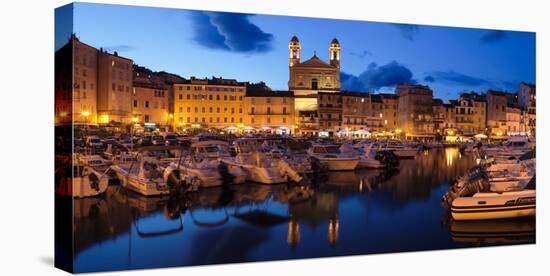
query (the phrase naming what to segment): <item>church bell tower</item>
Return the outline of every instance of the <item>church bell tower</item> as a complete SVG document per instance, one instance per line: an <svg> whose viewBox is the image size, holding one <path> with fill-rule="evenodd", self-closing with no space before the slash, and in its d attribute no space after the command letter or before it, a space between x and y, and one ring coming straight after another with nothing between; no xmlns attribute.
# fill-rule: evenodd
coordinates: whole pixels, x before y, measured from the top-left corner
<svg viewBox="0 0 550 276"><path fill-rule="evenodd" d="M295 65L300 63L300 52L301 48L300 43L297 37L293 36L289 44L289 66L292 67Z"/></svg>
<svg viewBox="0 0 550 276"><path fill-rule="evenodd" d="M329 49L330 60L330 64L334 66L335 67L340 68L340 46L339 42L335 37L331 42Z"/></svg>

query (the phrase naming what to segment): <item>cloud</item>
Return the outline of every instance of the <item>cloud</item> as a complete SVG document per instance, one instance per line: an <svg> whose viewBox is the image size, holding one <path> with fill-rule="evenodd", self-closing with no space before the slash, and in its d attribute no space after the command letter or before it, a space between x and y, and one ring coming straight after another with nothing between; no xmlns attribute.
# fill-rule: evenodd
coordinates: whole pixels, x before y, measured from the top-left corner
<svg viewBox="0 0 550 276"><path fill-rule="evenodd" d="M471 87L475 87L487 85L491 85L491 82L485 79L480 78L471 76L458 72L451 70L447 71L440 71L434 72L423 80L430 82L438 82L453 85L459 85Z"/></svg>
<svg viewBox="0 0 550 276"><path fill-rule="evenodd" d="M507 33L506 31L496 30L489 30L491 31L487 31L481 36L480 41L480 43L484 44L488 44L502 41L507 39L508 37Z"/></svg>
<svg viewBox="0 0 550 276"><path fill-rule="evenodd" d="M366 85L356 76L342 72L340 74L341 85L344 90L353 91L368 91L368 85Z"/></svg>
<svg viewBox="0 0 550 276"><path fill-rule="evenodd" d="M379 67L376 63L370 63L367 68L367 69L357 76L342 72L341 77L342 87L346 90L362 91L377 90L383 87L391 87L400 84L413 84L417 82L412 78L413 76L412 72L406 67L395 61L393 61Z"/></svg>
<svg viewBox="0 0 550 276"><path fill-rule="evenodd" d="M415 36L419 33L419 27L418 25L410 24L402 24L392 23L391 25L399 30L402 37L410 41L413 41Z"/></svg>
<svg viewBox="0 0 550 276"><path fill-rule="evenodd" d="M193 12L192 19L193 24L194 40L199 44L210 49L214 49L245 53L258 53L270 51L272 49L273 35L263 31L257 26L252 23L249 19L251 15L247 14L212 12Z"/></svg>
<svg viewBox="0 0 550 276"><path fill-rule="evenodd" d="M372 55L372 53L366 50L361 51L363 52L350 52L350 55L360 57L358 58L362 59L369 55Z"/></svg>
<svg viewBox="0 0 550 276"><path fill-rule="evenodd" d="M103 48L108 51L111 52L117 51L118 52L127 52L135 50L136 48L133 46L122 44L120 45L104 46Z"/></svg>
<svg viewBox="0 0 550 276"><path fill-rule="evenodd" d="M435 82L435 78L432 76L429 75L425 77L424 80L425 82L429 82L431 83Z"/></svg>

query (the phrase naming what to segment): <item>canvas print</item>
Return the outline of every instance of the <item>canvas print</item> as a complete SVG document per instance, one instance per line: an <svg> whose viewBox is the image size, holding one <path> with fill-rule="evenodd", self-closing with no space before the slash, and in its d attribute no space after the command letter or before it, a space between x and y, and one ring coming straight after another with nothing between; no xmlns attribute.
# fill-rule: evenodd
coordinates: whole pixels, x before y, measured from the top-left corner
<svg viewBox="0 0 550 276"><path fill-rule="evenodd" d="M535 32L480 29L238 13L84 3L74 3L55 9L55 264L71 273L280 260L535 243L536 183L536 121Z"/></svg>

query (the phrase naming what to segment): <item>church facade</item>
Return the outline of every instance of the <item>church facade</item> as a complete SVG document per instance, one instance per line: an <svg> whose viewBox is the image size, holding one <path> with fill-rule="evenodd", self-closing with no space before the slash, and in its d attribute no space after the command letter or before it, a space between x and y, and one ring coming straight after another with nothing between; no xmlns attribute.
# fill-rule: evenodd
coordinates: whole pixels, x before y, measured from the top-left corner
<svg viewBox="0 0 550 276"><path fill-rule="evenodd" d="M340 79L340 45L336 37L329 43L329 61L328 63L319 58L315 53L309 60L301 61L301 44L297 37L293 36L289 44L289 74L288 89L294 93L295 101L295 123L302 134L317 135L319 131L319 124L323 124L324 119L334 120L333 116L325 118L321 111L326 109L326 106L320 107L325 104L319 102L320 95L335 93L339 93L341 88ZM319 123L314 125L310 124L305 125L303 122L304 117L310 118ZM330 123L331 127L329 133L340 127L336 124ZM341 103L335 103L334 108L341 108ZM338 99L337 95L328 98Z"/></svg>
<svg viewBox="0 0 550 276"><path fill-rule="evenodd" d="M294 91L296 95L307 95L316 94L319 92L340 92L340 45L337 39L333 39L330 44L329 51L329 64L322 60L315 54L308 60L301 62L300 56L301 48L301 44L295 35L291 40L289 46L289 80L288 84L289 90Z"/></svg>

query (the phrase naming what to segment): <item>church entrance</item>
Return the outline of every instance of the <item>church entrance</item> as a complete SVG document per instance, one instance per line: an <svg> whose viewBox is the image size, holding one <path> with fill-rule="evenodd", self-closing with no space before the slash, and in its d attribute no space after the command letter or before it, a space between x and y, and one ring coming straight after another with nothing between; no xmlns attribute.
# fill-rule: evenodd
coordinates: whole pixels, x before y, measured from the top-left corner
<svg viewBox="0 0 550 276"><path fill-rule="evenodd" d="M317 90L318 88L318 80L314 78L315 79L312 79L311 85L312 89L311 87L312 90Z"/></svg>

